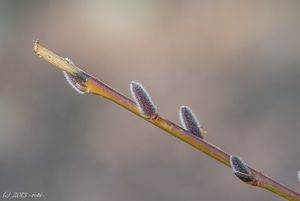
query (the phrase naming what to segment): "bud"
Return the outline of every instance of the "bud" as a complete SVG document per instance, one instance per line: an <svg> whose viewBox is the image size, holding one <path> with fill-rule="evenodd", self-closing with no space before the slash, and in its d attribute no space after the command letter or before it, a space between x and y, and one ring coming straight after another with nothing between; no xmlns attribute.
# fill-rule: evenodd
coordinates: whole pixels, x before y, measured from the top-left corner
<svg viewBox="0 0 300 201"><path fill-rule="evenodd" d="M86 93L85 86L79 78L68 73L64 71L63 70L63 74L69 85L76 91L80 94L82 94Z"/></svg>
<svg viewBox="0 0 300 201"><path fill-rule="evenodd" d="M85 86L80 78L77 76L72 75L64 71L63 70L63 74L68 83L69 84L70 84L72 88L80 94L82 94L86 93ZM66 61L70 64L74 65L73 61L70 59L69 58L65 58Z"/></svg>
<svg viewBox="0 0 300 201"><path fill-rule="evenodd" d="M203 138L202 128L201 127L199 122L197 118L190 108L187 106L181 106L179 111L179 115L181 123L181 124L184 128L185 129L194 135L199 137L202 138Z"/></svg>
<svg viewBox="0 0 300 201"><path fill-rule="evenodd" d="M300 169L298 172L298 180L300 183Z"/></svg>
<svg viewBox="0 0 300 201"><path fill-rule="evenodd" d="M246 164L240 157L235 155L231 155L230 158L230 163L234 174L241 180L247 183L250 183L254 181L255 179L253 174L249 167Z"/></svg>
<svg viewBox="0 0 300 201"><path fill-rule="evenodd" d="M157 108L154 104L150 96L146 90L143 86L143 85L135 81L132 81L130 85L130 88L132 96L134 99L135 103L136 103L139 110L143 116L148 118L152 116L157 114Z"/></svg>

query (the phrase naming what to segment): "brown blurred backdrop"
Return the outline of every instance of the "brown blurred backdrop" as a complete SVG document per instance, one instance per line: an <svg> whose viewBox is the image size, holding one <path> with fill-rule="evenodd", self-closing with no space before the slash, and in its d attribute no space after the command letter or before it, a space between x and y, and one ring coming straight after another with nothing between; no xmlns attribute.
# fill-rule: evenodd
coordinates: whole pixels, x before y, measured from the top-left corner
<svg viewBox="0 0 300 201"><path fill-rule="evenodd" d="M238 154L249 164L296 190L300 190L296 175L300 165L299 155L300 129L300 67L300 1L194 1L122 0L98 1L94 0L80 1L31 1L0 0L0 176L0 192L21 192L42 193L46 196L40 200L79 201L83 200L124 201L154 201L247 200L283 200L274 194L245 185L234 176L231 170L210 158L112 103L96 96L79 95L66 84L61 72L34 55L32 51L33 39L39 38L44 45L63 56L69 57L81 67L128 96L130 80L137 80L145 86L158 106L160 114L179 124L178 109L181 104L189 105L208 131L207 139L230 153Z"/></svg>

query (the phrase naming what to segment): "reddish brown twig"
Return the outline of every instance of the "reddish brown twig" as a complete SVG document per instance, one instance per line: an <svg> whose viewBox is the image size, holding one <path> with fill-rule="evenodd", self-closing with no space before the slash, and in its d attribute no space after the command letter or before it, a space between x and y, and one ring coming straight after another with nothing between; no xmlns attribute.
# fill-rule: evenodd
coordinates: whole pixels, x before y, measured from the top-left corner
<svg viewBox="0 0 300 201"><path fill-rule="evenodd" d="M141 112L134 101L123 95L94 77L86 73L78 67L68 60L57 55L41 45L38 40L34 42L34 52L40 57L57 67L61 70L69 74L69 76L77 82L80 91L101 96L112 101L139 116L145 120L162 129L206 154L227 166L231 168L230 159L233 166L234 173L242 180L251 185L263 188L276 194L288 200L300 201L300 194L292 190L259 172L253 168L247 166L239 157L233 156L232 157L218 147L201 138L196 136L172 122L156 113L154 109L150 110L150 114L146 115Z"/></svg>

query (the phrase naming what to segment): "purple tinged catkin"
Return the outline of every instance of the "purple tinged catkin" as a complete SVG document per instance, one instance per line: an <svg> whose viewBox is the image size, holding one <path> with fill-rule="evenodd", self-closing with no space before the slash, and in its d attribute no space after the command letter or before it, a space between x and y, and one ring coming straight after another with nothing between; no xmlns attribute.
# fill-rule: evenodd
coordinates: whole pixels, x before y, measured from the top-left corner
<svg viewBox="0 0 300 201"><path fill-rule="evenodd" d="M199 122L197 118L190 108L187 106L181 106L179 111L179 115L181 123L181 124L184 128L185 129L194 135L199 137L202 138L203 138L203 135L201 127Z"/></svg>
<svg viewBox="0 0 300 201"><path fill-rule="evenodd" d="M80 94L83 94L87 92L83 90L82 89L82 85L79 79L75 76L68 73L64 71L63 70L63 74L65 78L68 83L74 90ZM64 59L70 64L74 65L73 61L71 59L67 58Z"/></svg>
<svg viewBox="0 0 300 201"><path fill-rule="evenodd" d="M157 114L157 108L155 104L153 102L150 96L146 90L143 86L143 85L135 81L132 81L130 84L130 90L133 98L138 107L139 110L143 116L149 118L152 116Z"/></svg>
<svg viewBox="0 0 300 201"><path fill-rule="evenodd" d="M247 183L249 182L253 182L255 180L254 176L252 172L245 162L239 156L235 155L231 155L230 158L230 164L232 168L234 174L241 180Z"/></svg>
<svg viewBox="0 0 300 201"><path fill-rule="evenodd" d="M63 70L63 74L65 78L68 83L74 90L80 94L83 94L87 92L81 89L81 85L77 79L76 76L74 76L64 71Z"/></svg>

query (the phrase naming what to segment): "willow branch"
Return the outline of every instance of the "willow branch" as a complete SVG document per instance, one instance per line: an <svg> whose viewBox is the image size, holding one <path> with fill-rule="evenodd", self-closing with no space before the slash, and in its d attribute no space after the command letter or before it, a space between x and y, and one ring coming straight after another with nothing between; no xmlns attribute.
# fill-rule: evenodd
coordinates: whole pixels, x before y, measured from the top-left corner
<svg viewBox="0 0 300 201"><path fill-rule="evenodd" d="M157 114L149 116L144 116L139 110L136 103L129 98L123 95L101 81L85 72L64 58L57 55L40 44L38 40L35 41L33 50L37 55L61 70L71 75L76 79L80 80L82 84L80 90L90 94L98 95L112 101L147 121L183 141L216 160L220 162L226 166L231 167L235 170L230 163L231 158L229 154L225 152L218 147L203 139L194 135L167 119ZM244 168L242 163L242 170L251 171L251 179L246 181L239 177L248 184L265 189L278 195L288 200L300 201L300 194L294 191L274 180L266 176L262 173L248 166ZM244 174L243 172L239 172L240 174Z"/></svg>

